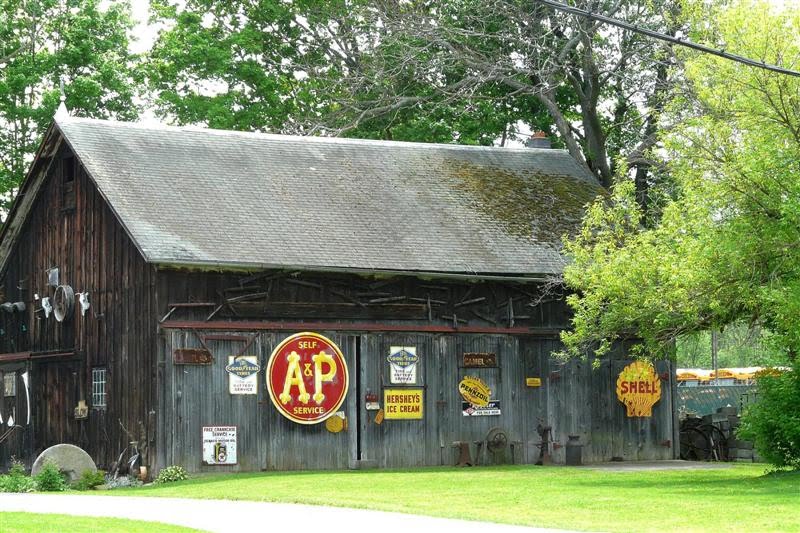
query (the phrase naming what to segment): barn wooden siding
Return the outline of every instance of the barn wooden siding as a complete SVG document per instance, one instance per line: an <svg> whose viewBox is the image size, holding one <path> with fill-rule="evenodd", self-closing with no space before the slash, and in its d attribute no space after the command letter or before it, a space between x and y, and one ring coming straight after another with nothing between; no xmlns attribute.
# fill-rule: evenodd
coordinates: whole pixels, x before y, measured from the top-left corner
<svg viewBox="0 0 800 533"><path fill-rule="evenodd" d="M506 431L513 446L504 460L531 463L538 455L536 426L540 420L553 426L555 443L564 444L568 434L580 434L586 460L671 458L674 452L663 443L673 440L672 376L651 419L628 419L614 394L615 380L625 361L604 359L596 369L583 362L558 363L550 355L559 348L556 335L568 324L568 314L562 295L549 293L538 283L506 280L436 279L279 271L248 273L200 272L147 264L86 172L54 132L46 140L34 170L46 172L42 187L27 217L0 282L4 301L24 301L25 313L0 313L0 372L16 372L17 396L0 399L0 411L5 421L11 412L19 423L27 413L20 373L30 372L32 421L0 445L0 468L7 466L11 456L30 462L44 448L63 441L84 447L100 466L109 467L129 441L138 441L144 464L157 468L180 463L193 470L245 470L349 467L360 458L386 467L449 464L455 461L454 441L479 441L495 426ZM329 434L322 425L302 426L287 421L274 409L264 389L263 371L257 396L233 396L228 393L227 357L241 350L241 337L256 337L249 349L264 365L273 348L287 335L306 329L329 335L342 349L354 378L343 408L351 425L346 434ZM377 427L363 405L366 391L381 395L388 380L387 350L394 345L417 345L421 358L419 380L425 391L424 421L387 421ZM225 424L239 427L240 463L234 467L201 467L201 426ZM47 269L59 268L59 283L90 294L91 310L82 317L77 302L73 317L62 323L44 317L38 297L52 296L54 288L47 286ZM498 392L503 415L474 418L463 417L457 385L465 375L480 376ZM81 398L91 407L91 370L96 367L107 368L107 409L91 409L87 420L75 420L73 410ZM210 366L175 365L175 348L199 348L206 333L216 338L207 342L215 359ZM460 369L463 352L493 352L499 357L497 369ZM525 387L525 377L541 377L541 388ZM563 462L563 448L554 448L555 459ZM664 361L658 371L672 371ZM480 462L495 460L484 454ZM75 176L66 184L65 173Z"/></svg>
<svg viewBox="0 0 800 533"><path fill-rule="evenodd" d="M155 269L146 263L82 167L58 138L47 141L58 145L39 195L25 223L2 280L5 301L24 301L27 307L24 315L2 313L0 370L30 370L33 414L32 425L17 432L16 438L1 446L0 467L7 465L10 455L30 461L38 452L53 444L68 442L84 447L100 465L109 466L129 440L140 440L145 446L154 441L155 362L156 346ZM59 283L71 285L75 292L90 292L91 309L82 317L77 301L72 318L60 324L53 316L45 318L35 294L52 297L54 289L47 285L47 269L59 268ZM90 409L88 420L75 420L73 410L81 398L91 406L91 371L93 367L107 368L107 409ZM20 381L17 401L24 408L24 390ZM22 362L11 362L18 353L30 355ZM72 184L64 181L65 172L75 172ZM133 438L122 429L123 424Z"/></svg>
<svg viewBox="0 0 800 533"><path fill-rule="evenodd" d="M563 464L567 435L580 435L586 462L608 461L614 456L629 460L674 458L672 427L674 381L670 376L651 418L627 419L624 406L615 398L615 381L626 360L604 360L597 369L588 363L574 361L564 365L550 356L559 346L557 339L540 336L319 331L340 345L352 375L347 397L341 409L347 415L349 430L338 434L329 433L322 424L306 426L287 421L273 406L266 391L263 370L259 375L258 395L230 395L228 389L227 360L241 350L245 338L257 337L245 354L257 356L263 369L273 348L292 332L248 330L222 332L210 328L203 330L175 328L165 329L159 357L159 395L164 408L159 410L156 468L178 463L193 471L234 471L349 468L359 459L373 462L382 468L454 464L457 458L456 441L468 441L475 456L475 441L482 441L493 427L503 428L511 445L502 458L482 453L479 464L499 462L533 463L538 459L540 438L535 428L540 421L553 426L554 460ZM364 397L367 392L377 393L383 404L383 388L402 388L389 383L389 346L416 346L419 354L418 383L424 390L424 420L386 420L380 425L373 423L374 412L365 411ZM201 427L232 424L238 427L238 464L234 466L202 465ZM497 394L502 412L500 416L463 417L458 384L465 375L480 376ZM174 349L203 347L200 338L229 336L232 340L205 341L215 358L211 365L186 365L174 363ZM462 368L463 352L494 352L498 357L498 368ZM541 377L542 387L526 387L525 377ZM669 362L659 362L658 371L670 371Z"/></svg>
<svg viewBox="0 0 800 533"><path fill-rule="evenodd" d="M178 307L166 323L192 321L206 322L212 314L212 320L301 322L372 323L378 328L387 324L402 324L419 326L436 325L457 328L470 326L506 330L510 328L556 330L564 328L568 322L568 310L560 293L546 290L544 285L531 282L494 281L438 279L426 280L408 276L397 276L380 279L364 276L330 273L320 274L283 271L259 273L254 275L233 274L195 273L179 270L159 270L158 293L162 300L171 303L208 303L209 307Z"/></svg>

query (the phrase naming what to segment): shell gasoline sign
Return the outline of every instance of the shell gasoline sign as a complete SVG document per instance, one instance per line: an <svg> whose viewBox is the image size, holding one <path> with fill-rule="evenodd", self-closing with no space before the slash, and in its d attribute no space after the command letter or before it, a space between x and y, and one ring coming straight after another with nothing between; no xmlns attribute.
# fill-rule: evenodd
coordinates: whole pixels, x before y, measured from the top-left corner
<svg viewBox="0 0 800 533"><path fill-rule="evenodd" d="M661 396L661 386L660 379L651 363L643 361L634 361L623 369L620 373L616 383L616 391L618 399L627 407L627 417L651 417L653 405L658 402Z"/></svg>
<svg viewBox="0 0 800 533"><path fill-rule="evenodd" d="M324 336L314 333L304 332L290 336L278 345L271 354L266 371L267 388L272 402L283 416L299 424L314 424L322 422L336 413L343 402L347 392L349 380L348 371L345 360L338 346Z"/></svg>

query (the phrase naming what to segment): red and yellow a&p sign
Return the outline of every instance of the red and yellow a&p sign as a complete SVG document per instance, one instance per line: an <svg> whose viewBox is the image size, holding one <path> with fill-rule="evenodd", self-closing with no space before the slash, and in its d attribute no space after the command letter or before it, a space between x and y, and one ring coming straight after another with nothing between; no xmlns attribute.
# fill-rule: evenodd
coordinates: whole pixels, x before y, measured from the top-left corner
<svg viewBox="0 0 800 533"><path fill-rule="evenodd" d="M334 414L342 404L347 393L349 378L345 360L338 346L324 336L314 333L304 332L290 336L278 345L271 354L266 371L267 388L272 402L281 414L292 421L302 424L314 424L322 422Z"/></svg>
<svg viewBox="0 0 800 533"><path fill-rule="evenodd" d="M622 370L616 382L616 391L618 399L627 407L627 417L652 417L652 407L661 398L661 388L660 379L651 363L640 361L634 361Z"/></svg>

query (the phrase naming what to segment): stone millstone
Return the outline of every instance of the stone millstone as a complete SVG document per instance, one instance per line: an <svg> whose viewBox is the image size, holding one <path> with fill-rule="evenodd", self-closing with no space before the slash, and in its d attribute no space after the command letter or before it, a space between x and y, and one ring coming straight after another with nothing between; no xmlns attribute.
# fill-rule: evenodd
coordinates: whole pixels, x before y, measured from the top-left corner
<svg viewBox="0 0 800 533"><path fill-rule="evenodd" d="M31 474L33 476L37 475L42 469L46 461L51 460L58 465L60 471L68 476L68 482L73 482L80 478L83 473L88 470L92 472L97 472L96 465L90 456L82 449L76 446L69 444L58 444L48 448L41 453L34 462L32 467Z"/></svg>

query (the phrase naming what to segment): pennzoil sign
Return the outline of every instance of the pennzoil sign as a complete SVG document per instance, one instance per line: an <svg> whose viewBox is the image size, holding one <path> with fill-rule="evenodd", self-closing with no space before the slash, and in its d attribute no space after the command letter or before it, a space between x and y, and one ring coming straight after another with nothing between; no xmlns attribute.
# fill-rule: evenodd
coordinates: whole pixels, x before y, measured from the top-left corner
<svg viewBox="0 0 800 533"><path fill-rule="evenodd" d="M623 369L620 373L616 383L616 391L618 399L626 406L628 417L651 417L653 405L658 402L661 396L661 386L660 379L651 363L643 361L634 361Z"/></svg>
<svg viewBox="0 0 800 533"><path fill-rule="evenodd" d="M316 424L324 421L335 414L343 402L347 392L349 380L348 371L345 360L338 346L324 336L314 333L304 332L290 336L278 345L271 354L266 371L267 388L272 402L283 416L299 424Z"/></svg>
<svg viewBox="0 0 800 533"><path fill-rule="evenodd" d="M490 401L491 391L488 385L482 380L475 376L465 376L459 384L459 392L465 401L477 407L486 407Z"/></svg>

